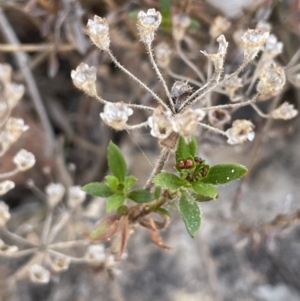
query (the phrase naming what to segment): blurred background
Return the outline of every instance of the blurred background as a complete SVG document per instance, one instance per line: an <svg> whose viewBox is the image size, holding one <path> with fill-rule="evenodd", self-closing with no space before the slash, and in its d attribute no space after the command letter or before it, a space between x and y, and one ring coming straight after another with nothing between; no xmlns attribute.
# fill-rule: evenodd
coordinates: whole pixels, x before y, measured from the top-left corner
<svg viewBox="0 0 300 301"><path fill-rule="evenodd" d="M159 145L146 129L133 132L116 132L107 127L98 117L104 106L75 88L70 77L71 71L84 62L97 68L99 94L106 100L155 105L154 100L111 63L108 56L94 47L85 33L85 25L95 14L106 18L110 26L111 47L118 60L152 89L159 92L160 87L136 30L137 11L152 8L166 12L163 25L156 35L155 44L164 41L173 46L170 20L173 14L186 13L194 21L184 40L183 48L198 67L205 71L206 58L198 52L216 44L209 32L215 18L223 15L232 23L224 34L229 42L229 52L226 58L226 70L233 71L238 66L237 55L239 50L232 37L240 29L254 28L259 21L269 22L275 35L284 45L283 51L277 59L278 63L284 66L290 62L300 45L300 0L223 1L169 0L85 0L0 0L0 62L13 66L13 81L25 85L25 95L13 112L12 116L23 118L30 128L1 160L1 172L10 170L12 158L18 149L25 148L36 155L36 164L33 168L12 178L17 186L2 198L10 206L12 218L8 227L16 231L33 220L42 222L45 216L45 204L28 187L28 178L41 190L53 179L67 186L72 184L81 185L93 181L101 181L107 173L106 150L109 141L113 140L122 150L132 174L138 177L138 183L144 185L159 152ZM139 227L130 239L127 249L127 258L118 263L113 274L96 268L72 264L68 270L52 278L48 285L33 284L27 278L18 279L13 287L6 284L6 277L13 275L23 262L19 260L8 260L0 256L0 300L62 300L205 301L295 301L300 300L300 189L300 123L299 116L289 121L267 121L256 114L254 110L248 107L237 113L235 117L251 119L256 127L256 138L252 143L236 146L227 145L225 138L203 131L198 131L199 155L212 164L234 162L246 165L249 169L247 176L221 189L218 200L202 204L202 228L194 239L190 238L179 216L175 213L169 226L162 234L164 240L172 249L168 251L160 249L152 243L146 230ZM280 102L287 101L299 109L300 82L287 82L285 89L278 97ZM194 79L194 72L176 56L176 49L172 49L172 71ZM149 115L140 111L132 117L133 123L144 122ZM174 79L165 73L168 84L172 85ZM172 170L172 158L165 168ZM45 167L51 170L51 179L45 172ZM89 198L84 206L91 204ZM219 104L225 99L216 99ZM268 106L262 103L262 110Z"/></svg>

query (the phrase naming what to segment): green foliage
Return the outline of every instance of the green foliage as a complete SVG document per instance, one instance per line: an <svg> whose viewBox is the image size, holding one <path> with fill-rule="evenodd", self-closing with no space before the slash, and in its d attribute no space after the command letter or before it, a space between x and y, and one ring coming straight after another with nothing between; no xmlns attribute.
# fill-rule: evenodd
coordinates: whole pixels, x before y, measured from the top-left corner
<svg viewBox="0 0 300 301"><path fill-rule="evenodd" d="M197 143L195 137L192 137L190 142L186 143L186 142L183 137L179 137L178 142L176 153L176 161L180 160L187 159L190 157L193 158L196 156L197 150Z"/></svg>
<svg viewBox="0 0 300 301"><path fill-rule="evenodd" d="M180 188L185 185L185 181L182 180L182 179L175 175L171 173L166 172L162 172L155 176L154 180L153 180L155 184L159 185L172 191L178 190Z"/></svg>
<svg viewBox="0 0 300 301"><path fill-rule="evenodd" d="M128 193L127 197L137 203L147 203L154 199L155 198L153 194L148 191L144 189L136 189L138 190L134 190L129 193Z"/></svg>
<svg viewBox="0 0 300 301"><path fill-rule="evenodd" d="M218 192L217 188L213 185L212 184L208 184L200 182L193 182L192 185L192 187L195 193L203 196L212 198L213 200L218 194Z"/></svg>
<svg viewBox="0 0 300 301"><path fill-rule="evenodd" d="M122 194L114 194L108 198L106 204L106 211L109 212L110 212L119 208L125 201L125 196Z"/></svg>
<svg viewBox="0 0 300 301"><path fill-rule="evenodd" d="M107 197L111 196L114 192L109 186L103 183L97 182L92 182L94 183L90 183L82 187L82 190L91 195L101 197Z"/></svg>
<svg viewBox="0 0 300 301"><path fill-rule="evenodd" d="M197 203L192 196L185 194L187 193L182 193L180 198L179 205L180 212L183 220L185 224L187 231L193 238L199 229L201 224L201 213Z"/></svg>

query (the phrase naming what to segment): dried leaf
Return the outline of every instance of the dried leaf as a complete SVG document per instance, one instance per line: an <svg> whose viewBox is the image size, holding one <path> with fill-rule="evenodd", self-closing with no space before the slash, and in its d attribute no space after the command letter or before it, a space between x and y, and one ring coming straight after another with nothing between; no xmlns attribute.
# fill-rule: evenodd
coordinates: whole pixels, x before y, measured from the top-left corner
<svg viewBox="0 0 300 301"><path fill-rule="evenodd" d="M150 236L152 241L158 246L163 249L170 250L171 248L163 242L163 241L156 227L156 225L153 219L149 219L149 221L151 225L152 228L156 230L150 230Z"/></svg>

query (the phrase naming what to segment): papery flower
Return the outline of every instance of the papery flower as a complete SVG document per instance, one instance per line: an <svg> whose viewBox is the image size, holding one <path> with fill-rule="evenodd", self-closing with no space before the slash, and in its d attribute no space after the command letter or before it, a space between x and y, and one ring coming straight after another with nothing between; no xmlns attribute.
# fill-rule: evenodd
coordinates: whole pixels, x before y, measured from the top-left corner
<svg viewBox="0 0 300 301"><path fill-rule="evenodd" d="M274 95L278 93L278 92L282 90L285 84L286 80L284 69L281 67L276 65L275 63L271 62L272 63L265 64L263 68L262 69L260 76L260 81L258 82L257 89L258 92L263 95Z"/></svg>
<svg viewBox="0 0 300 301"><path fill-rule="evenodd" d="M212 60L214 64L215 70L219 72L223 69L224 61L227 51L228 43L226 40L224 35L222 35L218 37L217 41L219 44L219 48L217 53L215 54L209 54L205 51L199 51L201 52L211 60ZM217 81L219 79L218 77Z"/></svg>
<svg viewBox="0 0 300 301"><path fill-rule="evenodd" d="M105 263L106 259L105 249L103 245L101 244L97 244L99 245L91 245L89 246L85 255L85 258L88 263L96 265L103 264Z"/></svg>
<svg viewBox="0 0 300 301"><path fill-rule="evenodd" d="M265 60L271 60L278 55L282 53L283 47L283 43L278 41L277 37L275 35L271 34L266 41L265 44L263 58Z"/></svg>
<svg viewBox="0 0 300 301"><path fill-rule="evenodd" d="M3 195L7 193L7 192L15 187L15 183L14 182L9 180L5 180L5 181L0 182L0 195Z"/></svg>
<svg viewBox="0 0 300 301"><path fill-rule="evenodd" d="M242 45L242 46L244 50L244 56L246 61L248 61L253 60L261 49L264 44L269 36L269 33L259 29L248 29L248 31L241 37Z"/></svg>
<svg viewBox="0 0 300 301"><path fill-rule="evenodd" d="M128 117L132 115L133 114L133 110L126 104L122 102L119 102L115 103L107 103L105 104L103 113L100 113L100 116L104 123L113 128L117 130L123 130L127 128L127 125Z"/></svg>
<svg viewBox="0 0 300 301"><path fill-rule="evenodd" d="M6 96L8 104L9 104L10 108L14 108L23 96L25 92L25 88L23 84L8 83L6 86L5 96Z"/></svg>
<svg viewBox="0 0 300 301"><path fill-rule="evenodd" d="M196 129L200 121L205 117L206 113L201 109L197 109L195 110L190 108L186 110L183 113L175 115L172 120L172 125L173 131L184 137L188 141L192 135L194 135Z"/></svg>
<svg viewBox="0 0 300 301"><path fill-rule="evenodd" d="M148 118L148 123L151 129L151 132L150 132L153 137L156 137L161 140L167 138L172 132L172 115L171 111L166 111L160 106L159 106L154 110L153 115Z"/></svg>
<svg viewBox="0 0 300 301"><path fill-rule="evenodd" d="M297 111L294 107L294 105L287 103L289 102L285 102L276 109L270 113L271 117L275 119L279 119L288 120L294 118L298 113L298 109Z"/></svg>
<svg viewBox="0 0 300 301"><path fill-rule="evenodd" d="M261 30L265 32L270 32L272 28L271 24L263 20L261 20L257 23L256 28Z"/></svg>
<svg viewBox="0 0 300 301"><path fill-rule="evenodd" d="M7 222L10 218L11 216L9 212L9 207L2 201L0 201L0 227L1 227L5 226Z"/></svg>
<svg viewBox="0 0 300 301"><path fill-rule="evenodd" d="M67 202L70 208L75 208L82 204L86 197L86 193L81 189L81 186L73 186L69 188L68 193L68 200Z"/></svg>
<svg viewBox="0 0 300 301"><path fill-rule="evenodd" d="M231 101L233 101L240 100L236 98L235 95L236 90L243 86L242 83L242 78L236 77L238 76L233 76L228 79L227 80L225 76L224 86L227 93Z"/></svg>
<svg viewBox="0 0 300 301"><path fill-rule="evenodd" d="M217 16L214 20L210 28L210 33L211 37L215 39L229 29L231 25L231 23L229 20L222 16Z"/></svg>
<svg viewBox="0 0 300 301"><path fill-rule="evenodd" d="M185 34L186 30L190 25L191 24L191 20L189 16L182 14L177 14L179 15L174 15L172 18L172 32L174 40L179 41L181 41L183 38Z"/></svg>
<svg viewBox="0 0 300 301"><path fill-rule="evenodd" d="M58 183L51 183L46 186L45 191L46 192L48 205L52 208L58 204L61 201L63 197L65 192L65 188L62 184Z"/></svg>
<svg viewBox="0 0 300 301"><path fill-rule="evenodd" d="M33 154L24 149L22 149L14 156L13 161L14 163L20 171L24 171L32 167L35 163L35 158Z"/></svg>
<svg viewBox="0 0 300 301"><path fill-rule="evenodd" d="M46 284L49 282L50 278L50 272L39 264L35 264L31 266L29 270L29 276L31 281L35 283Z"/></svg>
<svg viewBox="0 0 300 301"><path fill-rule="evenodd" d="M0 239L0 255L1 253L4 254L10 254L14 253L18 251L18 247L14 245L9 245L5 244L3 240Z"/></svg>
<svg viewBox="0 0 300 301"><path fill-rule="evenodd" d="M60 272L65 271L69 268L70 264L70 258L66 256L58 256L54 258L53 258L51 262L51 265L52 269L56 272Z"/></svg>
<svg viewBox="0 0 300 301"><path fill-rule="evenodd" d="M239 119L241 120L235 120L232 125L232 127L227 130L226 134L228 138L227 142L230 144L239 144L244 142L248 140L251 141L253 140L255 136L255 132L253 131L254 127L253 123L250 121L243 119Z"/></svg>
<svg viewBox="0 0 300 301"><path fill-rule="evenodd" d="M141 41L148 45L150 43L154 40L154 36L155 32L158 28L161 22L162 17L160 13L154 9L148 9L147 13L146 13L142 11L139 12L137 18L137 26Z"/></svg>
<svg viewBox="0 0 300 301"><path fill-rule="evenodd" d="M91 39L94 44L100 49L106 51L110 50L109 49L110 44L109 27L107 22L106 19L100 17L95 15L93 20L89 19L87 25L87 33Z"/></svg>
<svg viewBox="0 0 300 301"><path fill-rule="evenodd" d="M159 44L154 48L156 61L159 67L163 68L167 68L168 67L170 62L171 50L167 43L163 42L162 42Z"/></svg>
<svg viewBox="0 0 300 301"><path fill-rule="evenodd" d="M76 69L71 71L71 76L73 83L78 89L82 90L90 96L93 97L97 95L96 86L96 78L97 80L96 72L96 68L94 67L90 67L86 64L85 63L81 63Z"/></svg>
<svg viewBox="0 0 300 301"><path fill-rule="evenodd" d="M11 143L15 142L20 136L21 134L29 129L29 126L25 124L24 120L20 118L14 118L10 117L7 122L5 126L6 130L9 134L10 135Z"/></svg>
<svg viewBox="0 0 300 301"><path fill-rule="evenodd" d="M228 111L223 109L217 109L215 110L210 110L208 113L208 119L210 124L217 128L222 129L224 125L230 121L231 119L231 117Z"/></svg>

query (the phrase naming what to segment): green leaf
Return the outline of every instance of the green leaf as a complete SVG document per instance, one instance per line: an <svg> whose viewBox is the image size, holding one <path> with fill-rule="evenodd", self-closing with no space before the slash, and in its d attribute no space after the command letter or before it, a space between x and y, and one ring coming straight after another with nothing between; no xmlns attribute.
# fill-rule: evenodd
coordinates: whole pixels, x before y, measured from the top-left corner
<svg viewBox="0 0 300 301"><path fill-rule="evenodd" d="M185 224L187 230L191 237L194 237L196 233L199 229L201 224L201 213L197 203L196 202L193 197L184 193L182 193L179 204L179 207L182 218Z"/></svg>
<svg viewBox="0 0 300 301"><path fill-rule="evenodd" d="M171 214L167 209L159 207L160 208L156 208L155 211L167 216L172 217Z"/></svg>
<svg viewBox="0 0 300 301"><path fill-rule="evenodd" d="M148 191L144 189L136 189L138 190L134 190L129 193L128 193L127 197L137 203L147 203L154 199L154 195Z"/></svg>
<svg viewBox="0 0 300 301"><path fill-rule="evenodd" d="M161 186L156 186L155 189L154 195L156 199L160 199L159 198L161 195L161 190L162 190Z"/></svg>
<svg viewBox="0 0 300 301"><path fill-rule="evenodd" d="M169 189L170 190L178 190L180 187L185 186L185 182L181 179L175 175L171 173L166 172L162 172L155 176L155 177L153 181L156 184Z"/></svg>
<svg viewBox="0 0 300 301"><path fill-rule="evenodd" d="M100 197L107 197L111 196L114 192L109 186L103 183L99 182L91 182L93 183L86 184L86 185L82 187L82 190L89 194Z"/></svg>
<svg viewBox="0 0 300 301"><path fill-rule="evenodd" d="M135 185L134 184L137 180L137 178L132 175L131 175L127 177L126 176L124 184L125 190L128 190L131 186Z"/></svg>
<svg viewBox="0 0 300 301"><path fill-rule="evenodd" d="M109 212L110 212L117 209L123 204L125 200L125 196L121 194L113 194L113 195L109 197L106 203L106 211Z"/></svg>
<svg viewBox="0 0 300 301"><path fill-rule="evenodd" d="M229 182L239 178L246 174L247 170L245 166L237 164L221 164L219 165L211 166L209 172L206 177L200 180L201 182L206 183L217 185L221 184L225 184Z"/></svg>
<svg viewBox="0 0 300 301"><path fill-rule="evenodd" d="M120 183L124 183L127 168L125 160L122 154L120 149L112 142L110 142L108 148L108 165L113 174L119 179Z"/></svg>
<svg viewBox="0 0 300 301"><path fill-rule="evenodd" d="M118 188L119 182L118 178L112 175L107 175L105 178L111 188L116 191Z"/></svg>
<svg viewBox="0 0 300 301"><path fill-rule="evenodd" d="M193 182L192 185L193 190L198 194L208 197L212 198L216 198L217 194L218 196L218 191L216 187L214 185L201 182Z"/></svg>
<svg viewBox="0 0 300 301"><path fill-rule="evenodd" d="M191 195L195 200L197 202L207 202L212 200L215 199L207 196L206 196L194 193L191 193Z"/></svg>
<svg viewBox="0 0 300 301"><path fill-rule="evenodd" d="M184 138L180 136L178 142L178 144L176 152L176 161L180 160L181 159L188 159L186 158L190 157L194 158L196 156L197 150L197 143L195 137L192 137L190 142L188 143L185 142Z"/></svg>

